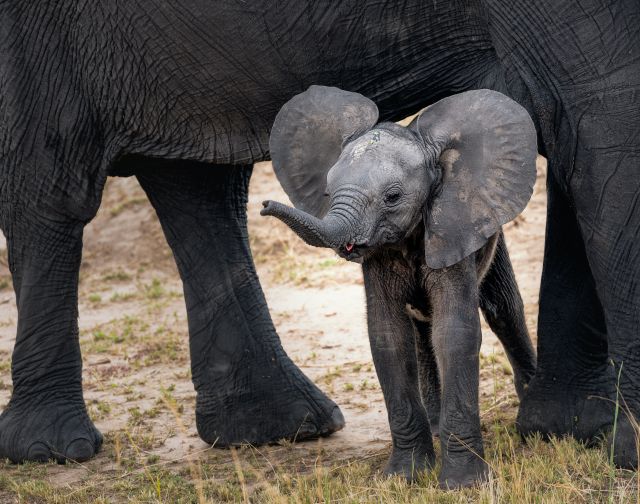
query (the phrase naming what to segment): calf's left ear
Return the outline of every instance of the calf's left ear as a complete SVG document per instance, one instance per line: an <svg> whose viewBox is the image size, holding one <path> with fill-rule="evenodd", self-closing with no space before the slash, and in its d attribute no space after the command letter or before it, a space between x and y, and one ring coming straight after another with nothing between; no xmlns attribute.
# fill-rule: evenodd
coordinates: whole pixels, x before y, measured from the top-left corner
<svg viewBox="0 0 640 504"><path fill-rule="evenodd" d="M441 188L425 208L425 253L427 266L434 269L451 266L481 248L503 225L516 217L525 207L531 196L536 177L535 165L537 152L536 131L528 112L514 101L502 94L491 90L475 90L448 97L428 107L409 125L422 140L427 151L431 153L434 167L441 174Z"/></svg>

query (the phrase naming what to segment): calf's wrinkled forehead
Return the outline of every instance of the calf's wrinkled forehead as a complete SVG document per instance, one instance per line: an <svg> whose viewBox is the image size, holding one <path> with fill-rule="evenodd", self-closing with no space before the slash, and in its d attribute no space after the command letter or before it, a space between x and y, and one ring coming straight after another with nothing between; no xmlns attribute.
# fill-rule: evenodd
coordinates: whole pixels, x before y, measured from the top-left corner
<svg viewBox="0 0 640 504"><path fill-rule="evenodd" d="M338 178L343 182L353 177L361 176L365 170L371 175L374 171L379 174L422 166L425 161L425 152L415 137L403 127L392 124L386 124L381 127L376 127L347 144L344 148L338 160L328 174L328 182L334 181Z"/></svg>

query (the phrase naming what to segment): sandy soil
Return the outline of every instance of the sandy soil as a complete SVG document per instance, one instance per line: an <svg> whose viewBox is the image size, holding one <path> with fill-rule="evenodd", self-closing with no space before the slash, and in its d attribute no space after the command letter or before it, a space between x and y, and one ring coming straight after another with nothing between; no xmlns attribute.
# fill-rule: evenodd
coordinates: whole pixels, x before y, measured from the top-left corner
<svg viewBox="0 0 640 504"><path fill-rule="evenodd" d="M99 215L86 229L80 292L80 324L83 353L85 400L98 427L106 436L105 447L95 460L83 466L48 466L47 479L62 486L86 478L93 471L112 471L126 455L164 463L175 459L178 468L185 464L188 454L220 462L221 469L231 461L230 451L211 449L197 437L194 414L194 395L189 372L187 324L180 281L170 252L153 211L134 178L109 180ZM339 260L331 251L308 248L277 220L259 217L260 202L267 198L286 201L268 162L255 166L249 205L252 248L271 312L287 352L302 369L342 407L347 423L344 430L322 441L264 448L264 452L283 463L293 460L297 467L314 464L319 453L332 460L382 456L389 450L389 432L384 405L371 360L366 330L363 286L359 266ZM525 304L529 330L535 335L545 216L544 161L540 159L538 183L533 198L524 213L504 229ZM509 377L509 367L496 337L483 325L483 360L482 381L483 415L493 408L503 408L508 418L515 418L515 394L512 386L497 387L496 372ZM9 400L11 387L9 365L16 327L16 306L4 260L0 278L0 407Z"/></svg>

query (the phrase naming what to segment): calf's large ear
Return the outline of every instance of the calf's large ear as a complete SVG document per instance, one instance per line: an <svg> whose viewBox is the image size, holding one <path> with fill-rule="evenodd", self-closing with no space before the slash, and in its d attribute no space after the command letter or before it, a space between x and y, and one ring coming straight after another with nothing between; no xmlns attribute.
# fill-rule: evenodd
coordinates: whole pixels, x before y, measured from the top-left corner
<svg viewBox="0 0 640 504"><path fill-rule="evenodd" d="M270 152L274 170L279 181L296 208L320 218L326 214L329 204L328 198L325 194L327 173L337 160L345 143L371 129L378 121L378 110L375 103L360 94L341 90L335 87L311 86L308 90L295 96L284 105L277 115L270 136Z"/></svg>
<svg viewBox="0 0 640 504"><path fill-rule="evenodd" d="M425 210L425 254L427 266L434 269L451 266L481 248L503 225L516 217L525 207L531 196L536 177L535 161L537 152L536 131L528 112L514 101L502 94L491 90L475 90L448 97L428 107L409 126L421 137L428 152L432 153L433 168L440 171L441 183L439 193L434 195Z"/></svg>

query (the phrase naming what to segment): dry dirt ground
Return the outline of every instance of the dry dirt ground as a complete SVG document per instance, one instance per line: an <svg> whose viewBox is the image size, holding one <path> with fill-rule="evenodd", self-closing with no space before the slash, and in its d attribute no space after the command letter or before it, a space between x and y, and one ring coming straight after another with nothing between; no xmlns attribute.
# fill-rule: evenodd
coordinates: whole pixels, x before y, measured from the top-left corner
<svg viewBox="0 0 640 504"><path fill-rule="evenodd" d="M195 394L190 380L187 325L181 285L172 257L154 213L135 179L109 179L99 215L86 229L80 289L80 336L83 355L85 399L92 418L105 436L104 448L94 460L84 464L14 465L0 462L0 502L116 502L125 501L146 502L268 500L287 496L292 500L321 467L323 476L364 461L370 478L375 478L389 453L390 439L384 403L372 363L366 331L363 285L359 265L343 262L330 251L308 248L277 220L259 217L260 202L266 198L287 201L268 162L254 168L249 206L252 249L271 312L285 348L297 364L342 407L347 424L342 431L319 441L257 448L249 447L233 451L211 448L197 437L194 414ZM544 160L538 160L539 175L534 196L524 213L504 229L525 305L529 331L535 336L545 219ZM517 404L509 365L495 336L483 325L481 396L483 427L489 435L496 429L513 430ZM16 303L5 264L0 277L0 408L9 400L11 388L10 359L16 328ZM330 500L319 482L307 502ZM362 488L345 501L356 502L370 498ZM412 492L406 484L401 491Z"/></svg>

